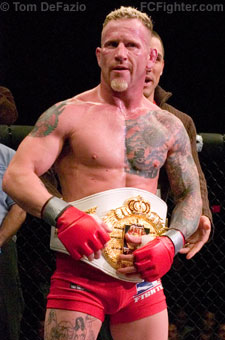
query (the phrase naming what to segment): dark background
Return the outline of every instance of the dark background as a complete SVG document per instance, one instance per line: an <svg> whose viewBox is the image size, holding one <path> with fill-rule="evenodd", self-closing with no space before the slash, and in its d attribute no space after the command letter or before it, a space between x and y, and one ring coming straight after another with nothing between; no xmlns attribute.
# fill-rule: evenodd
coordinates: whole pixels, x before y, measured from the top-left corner
<svg viewBox="0 0 225 340"><path fill-rule="evenodd" d="M96 86L99 81L100 74L95 57L95 48L99 45L102 23L107 13L123 5L130 5L141 9L141 1L110 1L106 2L94 1L61 1L65 4L75 4L77 9L86 7L85 11L66 12L62 10L45 12L40 10L40 1L21 1L22 6L17 11L12 1L8 0L10 8L7 12L0 11L0 84L9 88L14 95L20 116L16 123L18 125L33 125L41 113L54 103ZM165 45L166 55L166 65L161 84L165 89L175 93L169 102L193 117L195 122L198 132L225 133L224 100L224 24L225 20L224 11L172 11L167 6L172 3L167 1L161 2L162 8L157 8L153 1L146 2L150 10L144 9L153 19L155 29L162 37ZM36 4L37 11L24 10L28 4ZM194 4L190 1L177 1L176 3ZM49 0L44 2L52 4L57 2ZM195 3L200 4L205 2L196 0ZM222 0L216 3L222 4Z"/></svg>

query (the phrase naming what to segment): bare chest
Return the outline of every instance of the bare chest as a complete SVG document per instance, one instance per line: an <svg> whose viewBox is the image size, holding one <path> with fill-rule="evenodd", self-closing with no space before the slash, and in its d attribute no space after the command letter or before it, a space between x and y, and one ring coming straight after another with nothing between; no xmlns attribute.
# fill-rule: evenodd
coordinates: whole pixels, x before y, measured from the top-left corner
<svg viewBox="0 0 225 340"><path fill-rule="evenodd" d="M116 169L124 169L128 173L148 178L153 178L157 176L159 170L165 162L166 157L169 145L169 136L164 126L155 119L150 113L145 116L137 119L124 119L124 117L108 116L108 119L103 119L95 116L90 118L76 129L65 146L63 153L64 157L71 159L73 163L82 164L88 167Z"/></svg>

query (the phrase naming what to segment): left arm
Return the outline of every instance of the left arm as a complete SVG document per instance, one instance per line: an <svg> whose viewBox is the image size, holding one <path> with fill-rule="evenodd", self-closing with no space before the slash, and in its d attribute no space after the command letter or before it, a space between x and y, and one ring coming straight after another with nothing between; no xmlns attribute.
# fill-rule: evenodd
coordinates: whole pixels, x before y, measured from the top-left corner
<svg viewBox="0 0 225 340"><path fill-rule="evenodd" d="M26 215L25 211L20 208L17 204L13 204L10 208L9 212L8 212L3 221L0 227L0 247L6 242L14 235L15 235L25 220L26 216Z"/></svg>
<svg viewBox="0 0 225 340"><path fill-rule="evenodd" d="M186 238L190 237L194 233L198 226L202 208L202 204L200 190L198 173L191 153L189 140L186 132L182 124L176 119L173 124L174 131L172 135L173 140L172 145L168 153L166 164L166 168L171 187L175 200L175 206L171 218L169 230L163 235L146 244L146 245L136 250L133 254L128 256L133 257L134 262L134 266L120 269L118 271L124 274L128 274L136 272L140 273L142 278L148 281L153 281L160 278L168 272L172 265L174 256L183 246ZM120 259L124 258L123 254Z"/></svg>
<svg viewBox="0 0 225 340"><path fill-rule="evenodd" d="M177 126L175 134L175 140L172 148L168 154L168 157L166 163L166 169L175 202L175 207L172 213L170 224L170 229L175 229L180 231L186 239L192 235L197 229L201 214L202 204L199 181L199 177L197 171L197 169L192 157L189 140L185 130L184 130L183 126L176 124Z"/></svg>
<svg viewBox="0 0 225 340"><path fill-rule="evenodd" d="M202 216L201 216L198 228L195 232L187 241L185 247L180 250L180 253L185 254L187 259L191 259L197 252L199 252L204 245L209 239L211 233L211 229L212 215L209 205L207 185L204 174L201 168L196 146L196 129L193 121L189 115L186 120L184 125L187 131L189 138L190 138L192 155L198 170L200 185L201 194L202 202Z"/></svg>

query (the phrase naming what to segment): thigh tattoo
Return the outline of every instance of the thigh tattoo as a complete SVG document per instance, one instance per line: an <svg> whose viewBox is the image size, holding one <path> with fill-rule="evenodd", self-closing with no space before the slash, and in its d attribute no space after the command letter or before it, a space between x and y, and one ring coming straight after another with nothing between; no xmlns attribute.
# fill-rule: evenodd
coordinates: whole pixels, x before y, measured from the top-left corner
<svg viewBox="0 0 225 340"><path fill-rule="evenodd" d="M75 317L73 321L69 321L61 319L59 322L57 319L57 313L53 308L49 313L46 319L45 324L45 340L96 340L96 333L92 324L98 320L90 315L82 315Z"/></svg>

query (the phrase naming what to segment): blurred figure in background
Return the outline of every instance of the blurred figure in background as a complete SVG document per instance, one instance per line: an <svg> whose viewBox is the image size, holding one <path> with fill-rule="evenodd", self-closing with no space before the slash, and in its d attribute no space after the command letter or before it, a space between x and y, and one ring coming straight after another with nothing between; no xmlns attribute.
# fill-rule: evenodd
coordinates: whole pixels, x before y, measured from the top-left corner
<svg viewBox="0 0 225 340"><path fill-rule="evenodd" d="M16 239L16 234L26 218L26 214L2 189L2 178L15 152L14 150L0 143L0 340L19 340L20 327L24 306L23 296L18 269ZM15 122L18 115L15 103L11 92L6 88L0 86L0 123L9 125Z"/></svg>

